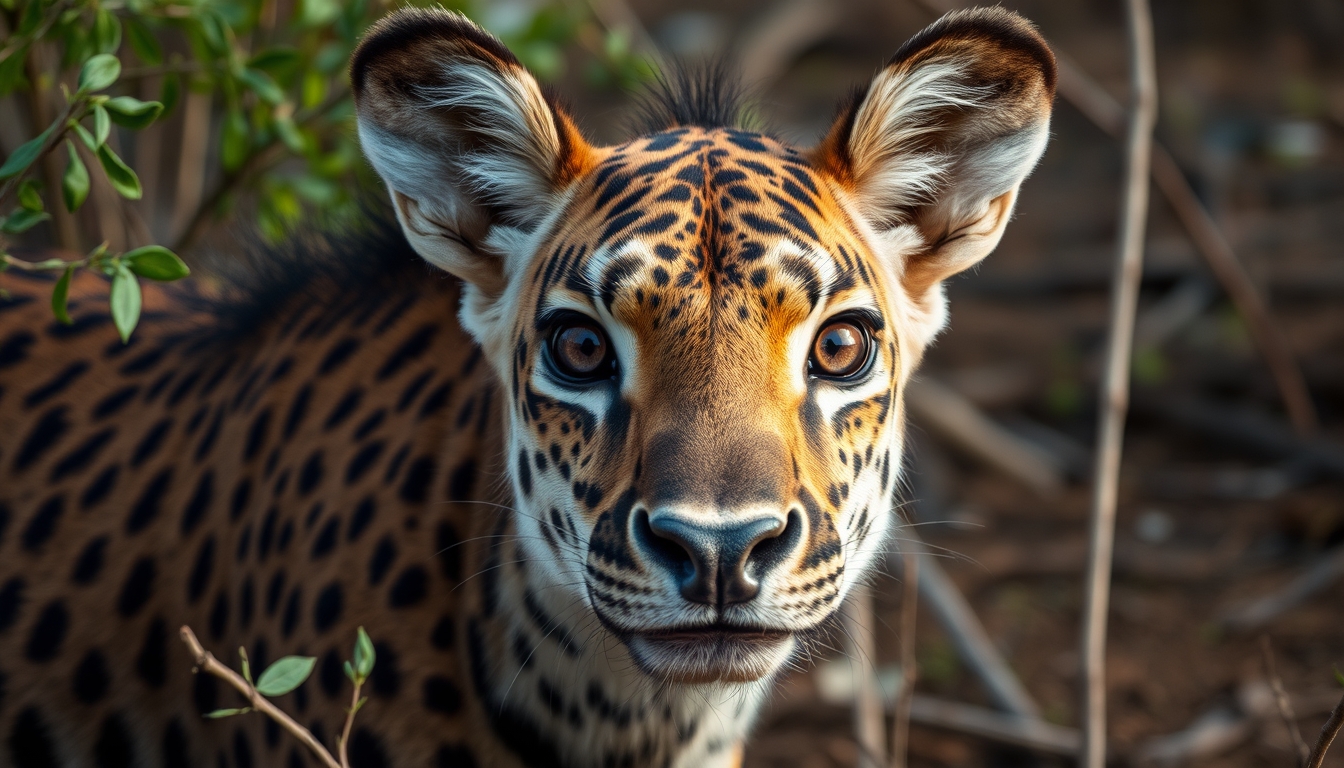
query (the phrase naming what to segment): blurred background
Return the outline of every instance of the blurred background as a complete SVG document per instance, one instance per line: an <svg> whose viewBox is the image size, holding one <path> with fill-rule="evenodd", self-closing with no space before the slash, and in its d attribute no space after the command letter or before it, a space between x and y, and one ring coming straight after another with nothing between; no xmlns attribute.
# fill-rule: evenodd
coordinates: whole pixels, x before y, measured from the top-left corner
<svg viewBox="0 0 1344 768"><path fill-rule="evenodd" d="M1135 388L1123 464L1108 663L1111 748L1119 761L1245 767L1295 764L1290 732L1267 696L1264 636L1309 742L1340 693L1334 670L1344 665L1344 4L1337 0L1173 0L1154 3L1160 94L1159 140L1268 305L1277 334L1267 344L1299 369L1312 409L1285 410L1284 381L1266 367L1265 346L1209 266L1189 223L1157 190L1152 199L1133 372ZM926 545L922 560L950 577L1044 721L1067 728L1078 724L1078 627L1091 459L1123 164L1122 144L1104 129L1106 100L1126 100L1127 66L1122 4L1113 0L1016 0L1002 3L1032 19L1074 71L1091 79L1057 102L1050 148L1025 189L1003 243L979 270L950 284L951 321L913 386L905 513ZM163 116L146 128L112 127L106 143L138 174L141 198L129 201L95 172L88 204L73 215L48 199L50 217L10 241L86 252L105 240L116 251L156 242L177 249L207 287L241 232L277 240L296 229L357 216L358 191L378 188L356 145L344 66L362 30L390 6L330 0L87 3L0 1L0 156L9 157L60 113L59 85L93 52L114 53L124 65L112 92L165 103ZM450 2L504 38L530 67L567 97L581 126L596 141L620 141L632 98L662 54L692 59L725 54L745 72L759 125L799 143L812 143L829 123L837 100L949 5L939 0L594 0L590 2ZM815 668L787 677L749 749L747 765L816 768L858 764L850 705L856 680L840 632L819 646ZM926 594L914 643L920 697L995 710L1004 706ZM927 713L914 719L912 766L1068 765L1048 743L1029 750L952 727ZM899 678L900 567L896 563L874 582L874 674L890 690ZM45 159L35 189L48 196L61 186L64 152ZM1326 765L1344 766L1339 747Z"/></svg>

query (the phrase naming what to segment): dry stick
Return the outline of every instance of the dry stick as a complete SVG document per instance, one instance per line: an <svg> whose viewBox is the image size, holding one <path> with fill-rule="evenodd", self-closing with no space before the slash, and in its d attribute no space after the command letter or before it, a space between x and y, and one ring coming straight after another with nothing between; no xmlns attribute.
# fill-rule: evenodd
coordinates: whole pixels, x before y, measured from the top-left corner
<svg viewBox="0 0 1344 768"><path fill-rule="evenodd" d="M1310 756L1310 749L1300 733L1290 699L1277 672L1272 647L1268 635L1261 635L1260 642L1267 674L1278 710L1289 732L1291 740L1299 754L1299 765L1305 765Z"/></svg>
<svg viewBox="0 0 1344 768"><path fill-rule="evenodd" d="M246 698L252 708L266 715L305 744L326 768L347 768L348 764L336 761L310 731L297 723L285 713L271 703L241 676L217 660L210 652L205 650L189 627L184 625L180 630L181 639L189 648L197 671L204 671L225 681ZM348 717L346 728L350 728Z"/></svg>
<svg viewBox="0 0 1344 768"><path fill-rule="evenodd" d="M894 717L891 739L891 768L907 768L910 719L917 676L916 655L916 631L918 592L919 559L912 556L903 559L903 585L900 621L900 656L901 684L894 703Z"/></svg>
<svg viewBox="0 0 1344 768"><path fill-rule="evenodd" d="M1321 732L1306 764L1307 768L1321 768L1328 750L1336 737L1344 727L1344 695L1335 707L1326 723L1322 727Z"/></svg>
<svg viewBox="0 0 1344 768"><path fill-rule="evenodd" d="M1081 768L1104 768L1106 748L1105 647L1118 486L1125 418L1128 404L1131 348L1142 267L1142 252L1146 222L1153 128L1156 116L1157 92L1151 17L1147 0L1126 0L1133 100L1127 138L1127 169L1121 213L1121 234L1113 286L1112 304L1094 478L1089 555L1081 645L1083 696L1084 741L1080 762Z"/></svg>
<svg viewBox="0 0 1344 768"><path fill-rule="evenodd" d="M865 584L853 589L841 609L851 666L855 669L854 678L856 682L854 717L855 734L860 753L859 768L880 768L885 763L884 750L884 719L882 695L878 687L875 660L876 647L875 636L875 620L870 590Z"/></svg>
<svg viewBox="0 0 1344 768"><path fill-rule="evenodd" d="M1299 434L1310 434L1317 429L1317 417L1304 377L1287 341L1268 309L1267 303L1215 222L1192 188L1169 151L1159 143L1153 142L1151 171L1154 182L1172 207L1203 259L1248 325L1248 329L1274 380L1290 419ZM1125 132L1125 110L1112 96L1068 57L1056 52L1058 68L1057 93L1107 134L1118 138ZM959 5L946 0L914 0L917 4L934 14L943 14Z"/></svg>

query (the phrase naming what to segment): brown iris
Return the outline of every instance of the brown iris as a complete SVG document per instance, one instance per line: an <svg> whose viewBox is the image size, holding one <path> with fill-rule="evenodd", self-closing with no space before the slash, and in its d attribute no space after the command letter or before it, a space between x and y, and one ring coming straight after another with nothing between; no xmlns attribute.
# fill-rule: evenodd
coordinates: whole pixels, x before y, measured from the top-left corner
<svg viewBox="0 0 1344 768"><path fill-rule="evenodd" d="M561 325L554 334L552 344L552 356L558 370L563 374L574 379L591 380L608 376L611 369L609 358L610 345L602 330L597 324L586 320L573 320Z"/></svg>
<svg viewBox="0 0 1344 768"><path fill-rule="evenodd" d="M838 378L850 377L861 371L868 360L870 343L867 333L857 322L842 319L828 322L818 334L815 339L809 365L811 372L816 375Z"/></svg>

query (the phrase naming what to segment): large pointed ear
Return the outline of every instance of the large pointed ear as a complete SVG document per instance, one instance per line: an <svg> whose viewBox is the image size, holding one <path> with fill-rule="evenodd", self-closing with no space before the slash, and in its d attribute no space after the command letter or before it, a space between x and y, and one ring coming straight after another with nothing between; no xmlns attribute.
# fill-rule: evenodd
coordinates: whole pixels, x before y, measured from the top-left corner
<svg viewBox="0 0 1344 768"><path fill-rule="evenodd" d="M438 10L401 10L375 24L352 57L351 76L362 148L389 188L400 223L413 247L427 260L492 295L502 292L510 265L496 228L528 231L551 212L565 186L588 167L591 151L574 125L500 41L459 14Z"/></svg>
<svg viewBox="0 0 1344 768"><path fill-rule="evenodd" d="M841 107L837 121L816 151L819 165L847 190L862 217L881 237L913 225L924 245L898 268L908 292L918 300L944 279L979 262L997 245L1012 210L1018 188L1042 154L1047 137L1056 77L1054 56L1031 24L1015 14L998 8L951 12L907 42L866 88Z"/></svg>

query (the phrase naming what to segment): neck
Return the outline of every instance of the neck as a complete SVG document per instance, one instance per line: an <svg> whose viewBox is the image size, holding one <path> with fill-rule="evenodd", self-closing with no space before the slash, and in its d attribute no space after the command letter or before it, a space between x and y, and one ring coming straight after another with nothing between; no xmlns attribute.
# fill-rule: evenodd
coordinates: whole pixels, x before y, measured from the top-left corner
<svg viewBox="0 0 1344 768"><path fill-rule="evenodd" d="M607 630L567 584L532 584L526 562L527 551L504 516L486 538L478 568L479 602L467 610L466 635L471 678L494 732L528 766L642 765L680 767L734 765L735 755L769 689L769 678L747 684L687 685L657 681L638 669L621 640Z"/></svg>

